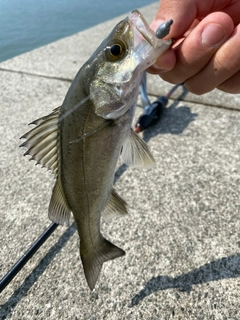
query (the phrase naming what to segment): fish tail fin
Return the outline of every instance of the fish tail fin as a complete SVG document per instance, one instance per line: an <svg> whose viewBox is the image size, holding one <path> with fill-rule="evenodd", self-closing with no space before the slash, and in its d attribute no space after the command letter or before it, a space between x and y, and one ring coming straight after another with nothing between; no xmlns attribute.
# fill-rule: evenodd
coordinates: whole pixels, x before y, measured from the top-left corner
<svg viewBox="0 0 240 320"><path fill-rule="evenodd" d="M95 285L100 273L103 263L109 260L111 260L122 256L125 255L125 251L116 246L104 238L102 238L102 239L99 243L95 248L95 250L90 252L91 251L86 250L80 246L80 253L85 275L89 287L92 291L94 289Z"/></svg>

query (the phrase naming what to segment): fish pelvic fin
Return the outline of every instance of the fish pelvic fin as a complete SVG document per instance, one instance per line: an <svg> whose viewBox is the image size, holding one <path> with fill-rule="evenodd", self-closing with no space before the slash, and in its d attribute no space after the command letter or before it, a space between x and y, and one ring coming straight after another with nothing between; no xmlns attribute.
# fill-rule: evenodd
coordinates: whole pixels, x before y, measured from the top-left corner
<svg viewBox="0 0 240 320"><path fill-rule="evenodd" d="M38 162L35 164L40 164L50 170L57 175L58 171L58 122L60 110L60 106L59 108L54 109L52 113L48 115L38 119L29 124L37 125L34 128L22 136L20 139L26 139L26 141L21 144L20 147L26 147L28 150L23 155L31 155L30 160L35 160Z"/></svg>
<svg viewBox="0 0 240 320"><path fill-rule="evenodd" d="M67 203L67 202L58 179L57 179L54 186L51 199L50 202L48 212L49 219L58 224L65 225L63 224L69 225L69 223L71 215L71 210Z"/></svg>
<svg viewBox="0 0 240 320"><path fill-rule="evenodd" d="M86 250L80 243L80 254L86 279L90 290L93 290L94 288L100 273L103 263L109 260L111 260L122 256L125 255L125 251L116 246L104 238L102 238L102 239L99 243L94 249L95 250Z"/></svg>
<svg viewBox="0 0 240 320"><path fill-rule="evenodd" d="M123 146L122 153L122 158L124 163L130 166L139 167L151 167L155 166L155 161L146 143L141 139L137 133L135 133L133 129L131 129L131 133L127 140L125 142Z"/></svg>
<svg viewBox="0 0 240 320"><path fill-rule="evenodd" d="M126 201L120 196L114 188L113 189L107 204L105 208L102 217L106 220L113 218L117 216L123 216L128 214L127 205Z"/></svg>

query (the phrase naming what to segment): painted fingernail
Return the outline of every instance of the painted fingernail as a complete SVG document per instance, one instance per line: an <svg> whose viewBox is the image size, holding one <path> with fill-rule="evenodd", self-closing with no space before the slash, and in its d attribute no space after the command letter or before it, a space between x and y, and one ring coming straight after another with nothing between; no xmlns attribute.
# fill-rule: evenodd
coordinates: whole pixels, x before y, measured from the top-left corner
<svg viewBox="0 0 240 320"><path fill-rule="evenodd" d="M201 36L202 40L202 44L204 44L210 47L216 46L225 36L226 33L222 26L218 24L212 23L213 24L209 24L204 28Z"/></svg>

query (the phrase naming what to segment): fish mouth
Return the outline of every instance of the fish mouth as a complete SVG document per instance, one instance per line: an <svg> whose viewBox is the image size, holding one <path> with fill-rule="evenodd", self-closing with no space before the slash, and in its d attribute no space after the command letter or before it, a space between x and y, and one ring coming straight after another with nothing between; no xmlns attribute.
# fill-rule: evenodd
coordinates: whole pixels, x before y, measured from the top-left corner
<svg viewBox="0 0 240 320"><path fill-rule="evenodd" d="M151 37L150 37L145 33L141 31L141 30L137 28L137 29L146 41L152 46L153 46L153 44L151 40Z"/></svg>
<svg viewBox="0 0 240 320"><path fill-rule="evenodd" d="M129 22L131 26L132 25L134 29L136 29L140 34L150 45L154 47L154 43L158 40L154 32L148 25L148 24L141 14L138 10L133 10L135 11L132 11L128 18L129 18ZM153 40L156 39L155 41Z"/></svg>
<svg viewBox="0 0 240 320"><path fill-rule="evenodd" d="M148 24L138 10L133 10L128 17L128 22L133 32L133 51L138 57L139 64L144 68L150 67L162 53L168 49L171 44L171 40L164 40L158 39L154 31L150 28Z"/></svg>

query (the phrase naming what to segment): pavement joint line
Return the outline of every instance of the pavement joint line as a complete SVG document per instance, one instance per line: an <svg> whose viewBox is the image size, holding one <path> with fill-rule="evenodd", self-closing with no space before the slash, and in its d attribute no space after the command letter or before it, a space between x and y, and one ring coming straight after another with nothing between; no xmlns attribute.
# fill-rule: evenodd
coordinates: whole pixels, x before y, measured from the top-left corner
<svg viewBox="0 0 240 320"><path fill-rule="evenodd" d="M240 112L240 109L233 108L222 106L224 105L218 105L210 104L209 101L206 105L206 103L199 102L198 100L197 104L200 105L207 107L211 106L209 107L213 108L211 107L216 108L218 108L227 110L232 111ZM190 100L181 100L184 101L192 103L197 103L193 100L189 99Z"/></svg>
<svg viewBox="0 0 240 320"><path fill-rule="evenodd" d="M0 68L0 71L14 73L25 75L27 75L37 77L48 79L57 80L71 83L73 80L74 79L60 77L54 76L50 76L39 74L23 71L17 70L13 70L5 68ZM226 110L240 112L240 109L226 107L222 105L217 105L211 104L208 102L207 106L224 109ZM194 100L190 99L181 100L172 98L168 100L171 101L169 100L176 101L184 101L192 103L196 103ZM206 106L206 104L199 101L197 103L200 105ZM150 96L158 98L156 97L159 97L152 94L147 94Z"/></svg>
<svg viewBox="0 0 240 320"><path fill-rule="evenodd" d="M50 76L38 74L24 71L17 70L13 70L4 68L0 68L0 71L14 73L25 75L33 76L37 77L41 77L43 78L57 80L69 82L71 83L74 80L69 78L65 78L54 76Z"/></svg>
<svg viewBox="0 0 240 320"><path fill-rule="evenodd" d="M240 109L226 107L222 105L218 105L210 104L209 101L206 105L206 103L203 103L199 101L197 102L193 100L189 99L183 99L185 100L177 98L176 99L171 97L170 99L169 97L169 101L178 101L187 102L195 104L197 103L199 105L207 107L211 106L209 107L214 108L218 108L226 110L240 112ZM151 94L147 95L153 97L158 98L159 96Z"/></svg>

